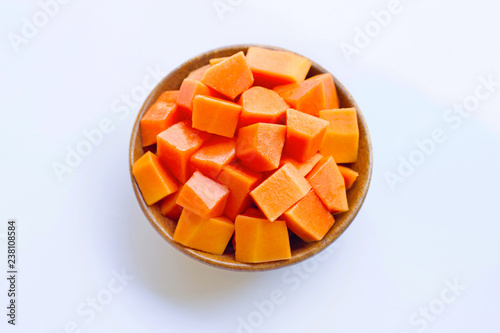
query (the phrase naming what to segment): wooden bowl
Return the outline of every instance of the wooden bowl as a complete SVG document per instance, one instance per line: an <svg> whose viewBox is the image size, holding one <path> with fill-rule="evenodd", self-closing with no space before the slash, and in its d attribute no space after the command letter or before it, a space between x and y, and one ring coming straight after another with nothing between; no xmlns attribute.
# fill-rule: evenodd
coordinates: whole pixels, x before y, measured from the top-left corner
<svg viewBox="0 0 500 333"><path fill-rule="evenodd" d="M209 63L209 59L219 57L229 56L239 51L246 52L249 46L258 46L278 50L284 49L262 45L250 45L246 44L223 47L206 52L187 61L168 74L152 91L145 101L137 117L132 131L129 154L130 171L133 188L139 203L144 213L151 224L164 239L177 249L190 257L210 265L221 268L240 271L262 271L280 268L294 264L311 257L324 249L338 238L352 222L360 209L367 193L370 183L372 168L372 151L368 128L361 112L355 101L344 86L334 77L336 85L341 108L355 107L357 111L360 136L358 161L347 166L358 172L359 176L353 186L347 193L348 202L350 208L347 212L335 215L335 224L321 241L305 243L296 236L290 238L292 253L291 259L257 264L248 264L235 261L234 254L227 250L223 255L216 255L188 248L174 241L173 238L176 222L165 217L160 212L158 203L149 207L145 202L132 173L132 165L145 151L142 146L140 132L140 120L143 115L156 100L163 91L179 89L182 81L191 71ZM311 60L312 66L307 77L328 72L323 68Z"/></svg>

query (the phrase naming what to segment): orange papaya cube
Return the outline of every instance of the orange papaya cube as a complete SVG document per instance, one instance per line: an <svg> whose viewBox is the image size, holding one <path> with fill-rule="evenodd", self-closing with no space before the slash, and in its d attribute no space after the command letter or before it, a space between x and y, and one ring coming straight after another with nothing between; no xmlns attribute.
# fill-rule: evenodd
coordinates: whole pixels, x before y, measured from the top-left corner
<svg viewBox="0 0 500 333"><path fill-rule="evenodd" d="M179 94L179 90L172 90L170 91L165 91L160 95L156 101L156 103L158 102L173 103L177 103L177 99Z"/></svg>
<svg viewBox="0 0 500 333"><path fill-rule="evenodd" d="M320 110L325 109L325 100L324 87L321 81L317 80L307 80L300 83L292 83L275 87L274 90L293 108L299 111L301 111L317 117Z"/></svg>
<svg viewBox="0 0 500 333"><path fill-rule="evenodd" d="M271 89L276 86L294 82L303 82L311 66L311 62L306 58L290 52L284 51L272 50L259 47L249 47L246 57L249 66L255 78L254 86L263 86Z"/></svg>
<svg viewBox="0 0 500 333"><path fill-rule="evenodd" d="M240 214L251 206L251 200L249 193L260 181L263 176L259 173L254 172L238 164L233 163L223 167L217 179L218 182L227 186L230 192L227 201L224 212L224 215L234 220L238 214Z"/></svg>
<svg viewBox="0 0 500 333"><path fill-rule="evenodd" d="M264 219L266 219L265 215L259 210L256 208L247 208L244 213L239 215L244 215L246 216L259 218Z"/></svg>
<svg viewBox="0 0 500 333"><path fill-rule="evenodd" d="M285 149L285 153L301 162L307 161L317 153L321 147L329 122L324 120L293 109L287 109L287 129Z"/></svg>
<svg viewBox="0 0 500 333"><path fill-rule="evenodd" d="M344 180L334 160L331 156L323 158L306 177L318 196L329 211L335 213L344 212L348 210L348 204Z"/></svg>
<svg viewBox="0 0 500 333"><path fill-rule="evenodd" d="M191 166L193 171L197 170L209 177L215 180L217 176L223 167L231 162L235 157L235 151L236 143L234 139L231 139L217 136L210 139L207 143L191 156L190 160Z"/></svg>
<svg viewBox="0 0 500 333"><path fill-rule="evenodd" d="M285 221L279 220L272 222L264 218L260 218L243 215L237 215L235 222L235 257L236 261L248 263L256 263L290 259L291 253L288 231Z"/></svg>
<svg viewBox="0 0 500 333"><path fill-rule="evenodd" d="M158 157L154 154L150 152L147 152L137 160L135 161L132 167L132 173L136 181L144 199L147 205L151 205L157 202L178 190L178 185L174 178L162 165Z"/></svg>
<svg viewBox="0 0 500 333"><path fill-rule="evenodd" d="M357 119L357 113L355 108L342 108L344 109L322 110L319 114L320 118L329 121L329 125L326 132L322 145L320 149L320 153L325 156L332 156L337 163L351 163L357 160L359 141L359 131Z"/></svg>
<svg viewBox="0 0 500 333"><path fill-rule="evenodd" d="M239 52L234 55L208 68L203 75L201 81L202 82L209 87L233 100L240 94L252 86L254 79L251 71L247 63L243 52Z"/></svg>
<svg viewBox="0 0 500 333"><path fill-rule="evenodd" d="M198 171L195 171L191 178L183 185L177 199L176 203L186 209L188 209L204 218L208 218L223 215L229 192L228 187L217 182L205 176Z"/></svg>
<svg viewBox="0 0 500 333"><path fill-rule="evenodd" d="M214 254L222 255L226 248L234 232L235 227L233 222L224 216L208 218L204 218L192 212L187 209L183 209L175 230L173 240L187 247Z"/></svg>
<svg viewBox="0 0 500 333"><path fill-rule="evenodd" d="M311 186L304 177L300 175L296 168L292 164L287 163L276 171L253 190L249 193L255 203L270 221L274 221L293 205L305 196L311 188Z"/></svg>
<svg viewBox="0 0 500 333"><path fill-rule="evenodd" d="M332 74L326 73L324 74L320 74L312 77L306 80L317 80L322 82L324 90L325 98L325 109L339 109L339 104L338 95Z"/></svg>
<svg viewBox="0 0 500 333"><path fill-rule="evenodd" d="M287 163L291 163L299 172L299 174L305 177L313 168L323 157L321 154L317 153L312 157L305 162L300 162L295 159L284 154L283 154L281 159L280 162L280 167Z"/></svg>
<svg viewBox="0 0 500 333"><path fill-rule="evenodd" d="M193 107L192 120L194 128L222 136L232 138L237 127L241 110L241 106L232 102L217 98L199 95L194 98Z"/></svg>
<svg viewBox="0 0 500 333"><path fill-rule="evenodd" d="M178 220L180 216L182 211L182 207L178 205L177 205L176 201L178 196L180 192L180 188L179 190L163 199L160 203L160 210L161 214L169 218L174 220Z"/></svg>
<svg viewBox="0 0 500 333"><path fill-rule="evenodd" d="M287 103L274 91L263 87L255 86L243 92L238 102L238 104L242 105L242 111L240 116L239 127L244 127L256 123L267 123L284 124L286 111L288 107Z"/></svg>
<svg viewBox="0 0 500 333"><path fill-rule="evenodd" d="M173 175L182 183L185 183L190 176L190 170L188 167L189 160L193 153L197 151L211 136L210 134L192 128L190 121L181 121L157 135L157 146L158 156L164 166L168 168Z"/></svg>
<svg viewBox="0 0 500 333"><path fill-rule="evenodd" d="M255 208L248 208L243 214L239 214L245 216L263 219L266 219L265 215L259 210ZM232 243L233 249L236 249L236 244L235 237L233 234Z"/></svg>
<svg viewBox="0 0 500 333"><path fill-rule="evenodd" d="M219 57L217 58L212 58L209 60L209 64L212 65L218 64L219 63L227 59L229 57Z"/></svg>
<svg viewBox="0 0 500 333"><path fill-rule="evenodd" d="M189 79L197 80L200 81L204 73L210 66L209 64L202 66L190 72L187 77Z"/></svg>
<svg viewBox="0 0 500 333"><path fill-rule="evenodd" d="M141 136L143 147L157 143L157 135L178 121L178 112L176 104L164 102L155 102L147 111L142 118L140 122Z"/></svg>
<svg viewBox="0 0 500 333"><path fill-rule="evenodd" d="M344 179L346 190L350 189L356 180L359 174L355 171L347 167L338 165L338 168Z"/></svg>
<svg viewBox="0 0 500 333"><path fill-rule="evenodd" d="M286 136L286 126L282 125L262 123L255 124L240 128L238 132L236 147L236 156L241 160L244 165L257 172L269 171L278 168Z"/></svg>
<svg viewBox="0 0 500 333"><path fill-rule="evenodd" d="M193 104L195 97L199 95L207 96L211 96L211 91L206 85L201 82L197 80L186 78L181 84L178 97L177 104L181 107L184 114L190 120L192 116Z"/></svg>
<svg viewBox="0 0 500 333"><path fill-rule="evenodd" d="M303 240L307 242L322 240L335 222L333 216L326 208L315 192L312 189L308 194L283 214L283 218L286 222L288 228Z"/></svg>

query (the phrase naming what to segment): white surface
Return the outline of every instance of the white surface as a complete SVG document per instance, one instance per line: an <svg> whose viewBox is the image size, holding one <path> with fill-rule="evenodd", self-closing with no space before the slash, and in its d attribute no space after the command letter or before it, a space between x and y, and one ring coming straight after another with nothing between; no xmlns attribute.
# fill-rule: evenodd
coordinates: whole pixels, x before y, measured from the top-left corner
<svg viewBox="0 0 500 333"><path fill-rule="evenodd" d="M0 74L1 146L0 234L6 232L7 219L16 218L19 225L19 276L18 319L16 328L6 324L6 280L0 278L1 332L378 332L499 332L500 254L498 206L500 129L500 86L460 125L443 118L448 109L472 96L482 77L500 81L499 3L495 1L435 0L401 0L399 12L349 63L340 50L341 42L353 44L357 27L363 28L373 20L371 12L387 8L390 1L304 1L220 0L233 6L219 17L212 1L68 1L38 32L15 51L8 39L9 33L21 34L24 16L29 20L41 10L37 1L4 0L0 6ZM134 197L128 172L127 154L130 132L143 97L130 107L121 100L123 94L138 93L149 69L160 68L165 74L187 59L214 47L247 42L277 45L304 54L327 68L352 92L367 119L372 137L375 162L371 187L366 202L354 223L327 253L293 268L256 274L229 272L202 265L174 250L149 225ZM103 119L110 119L114 127L81 163L59 181L51 164L65 161L68 146L74 149L86 138L82 133L97 128ZM397 172L400 157L407 158L418 149L413 141L427 139L439 127L447 139L392 191L385 179L386 172ZM134 277L94 317L85 302L119 287L112 272L123 270ZM0 239L2 274L5 270L5 239ZM448 284L456 281L467 289L450 293ZM428 320L417 313L428 306L434 307ZM271 293L277 294L278 304L270 308ZM240 327L240 318L255 325ZM259 311L256 303L268 306Z"/></svg>

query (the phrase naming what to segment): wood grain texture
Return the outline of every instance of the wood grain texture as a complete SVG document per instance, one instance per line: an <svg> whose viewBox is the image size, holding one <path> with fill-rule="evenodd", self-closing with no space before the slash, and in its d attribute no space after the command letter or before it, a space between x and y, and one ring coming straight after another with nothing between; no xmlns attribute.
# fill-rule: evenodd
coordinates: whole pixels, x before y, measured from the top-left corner
<svg viewBox="0 0 500 333"><path fill-rule="evenodd" d="M280 268L294 264L311 257L323 250L340 236L354 220L362 205L367 194L371 178L373 160L371 143L367 125L361 111L353 98L342 84L334 77L341 108L353 107L357 109L360 137L358 159L353 163L346 165L359 173L357 180L347 194L350 210L344 213L334 215L335 223L322 241L306 243L302 241L297 237L291 237L292 258L290 260L253 264L240 263L234 260L234 254L227 251L222 255L215 255L185 247L172 240L175 228L175 222L167 218L160 213L159 205L147 206L132 175L132 164L146 152L142 146L140 134L140 120L143 115L156 100L163 91L179 89L182 81L191 71L209 63L209 59L228 56L240 51L246 52L249 46L258 46L278 50L285 50L277 47L262 45L245 44L223 47L206 52L187 61L168 74L153 90L145 101L137 117L132 130L129 153L130 172L133 188L140 206L150 223L164 239L181 252L201 262L217 267L231 270L244 271L262 271ZM323 68L312 61L312 66L307 77L328 72Z"/></svg>

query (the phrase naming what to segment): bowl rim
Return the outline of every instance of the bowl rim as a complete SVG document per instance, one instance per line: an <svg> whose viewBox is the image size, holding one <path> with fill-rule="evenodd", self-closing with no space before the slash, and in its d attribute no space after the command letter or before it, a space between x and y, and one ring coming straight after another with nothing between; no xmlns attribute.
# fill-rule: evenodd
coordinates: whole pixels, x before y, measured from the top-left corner
<svg viewBox="0 0 500 333"><path fill-rule="evenodd" d="M159 81L147 96L138 113L133 125L129 146L129 168L133 189L136 197L142 210L149 222L162 237L175 248L189 257L210 266L230 270L251 272L272 270L291 266L312 257L325 249L338 239L352 223L356 217L364 202L370 186L373 166L373 150L369 131L364 117L358 105L350 93L336 77L327 70L309 58L295 52L279 47L262 44L236 44L219 47L209 50L192 57L172 70ZM204 65L200 64L194 67L198 60L205 58L210 54L232 51L236 49L244 51L250 47L259 47L281 51L290 52L306 58L311 62L311 67L322 73L330 73L334 80L337 90L341 89L343 93L357 111L358 123L362 123L365 133L366 145L368 152L366 180L361 189L359 200L351 204L349 208L350 217L340 227L336 221L330 230L336 228L334 237L317 241L315 246L304 252L294 256L290 259L284 260L252 264L236 262L232 263L224 260L217 260L215 255L186 247L174 241L164 226L156 220L148 206L144 200L132 173L132 166L134 162L134 145L140 132L140 120L151 104L153 99L156 100L158 88L173 77L179 71L185 68L192 70Z"/></svg>

